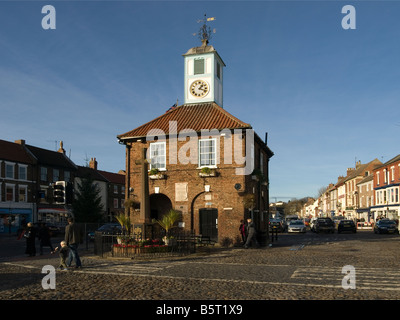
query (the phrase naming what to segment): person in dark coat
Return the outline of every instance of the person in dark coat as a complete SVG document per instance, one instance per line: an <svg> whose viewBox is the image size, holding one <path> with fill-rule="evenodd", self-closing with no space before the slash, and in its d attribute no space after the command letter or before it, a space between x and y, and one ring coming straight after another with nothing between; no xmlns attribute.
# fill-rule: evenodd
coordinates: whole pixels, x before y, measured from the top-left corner
<svg viewBox="0 0 400 320"><path fill-rule="evenodd" d="M40 241L40 255L43 255L43 247L46 246L50 247L50 251L52 252L54 250L50 239L50 233L49 229L46 225L45 223L42 223L40 228L39 231L38 237Z"/></svg>
<svg viewBox="0 0 400 320"><path fill-rule="evenodd" d="M256 236L257 234L255 226L251 218L247 219L248 224L247 225L247 239L245 244L244 247L246 250L253 241L255 245L257 247L259 247L258 240L257 242Z"/></svg>
<svg viewBox="0 0 400 320"><path fill-rule="evenodd" d="M246 226L244 220L240 220L240 224L239 229L242 239L243 244L245 244L246 240Z"/></svg>
<svg viewBox="0 0 400 320"><path fill-rule="evenodd" d="M27 225L27 227L24 234L24 238L26 239L26 247L25 254L27 254L30 256L35 256L36 254L36 245L35 241L36 237L36 230L31 222L30 221Z"/></svg>
<svg viewBox="0 0 400 320"><path fill-rule="evenodd" d="M81 261L78 252L78 248L79 244L83 243L83 231L81 227L79 225L75 224L73 218L68 218L68 224L65 229L65 240L70 250L69 252L69 256L66 262L67 266L70 267L73 259L75 262L75 267L77 268L81 268Z"/></svg>

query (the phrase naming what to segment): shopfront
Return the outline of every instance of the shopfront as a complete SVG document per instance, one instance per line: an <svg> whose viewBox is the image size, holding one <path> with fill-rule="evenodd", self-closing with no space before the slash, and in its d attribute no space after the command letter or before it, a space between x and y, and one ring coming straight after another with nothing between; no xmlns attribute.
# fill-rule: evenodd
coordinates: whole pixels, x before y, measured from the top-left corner
<svg viewBox="0 0 400 320"><path fill-rule="evenodd" d="M385 218L393 220L399 220L400 212L400 206L398 205L385 205L383 206L377 206L371 207L371 212L374 220Z"/></svg>
<svg viewBox="0 0 400 320"><path fill-rule="evenodd" d="M68 223L67 222L67 218L72 215L68 209L66 208L38 208L37 221L37 222L41 222L45 223L49 225L53 225L61 228L65 227Z"/></svg>
<svg viewBox="0 0 400 320"><path fill-rule="evenodd" d="M33 210L28 208L0 208L0 234L13 233L17 233L21 229L25 227L28 222L32 222L33 216Z"/></svg>

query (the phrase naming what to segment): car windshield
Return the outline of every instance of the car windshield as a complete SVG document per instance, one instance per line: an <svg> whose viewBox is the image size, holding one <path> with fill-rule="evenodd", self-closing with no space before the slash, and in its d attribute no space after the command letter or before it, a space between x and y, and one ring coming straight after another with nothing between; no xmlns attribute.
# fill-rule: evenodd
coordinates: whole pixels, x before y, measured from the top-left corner
<svg viewBox="0 0 400 320"><path fill-rule="evenodd" d="M378 223L381 225L395 225L396 223L395 221L391 220L382 220Z"/></svg>
<svg viewBox="0 0 400 320"><path fill-rule="evenodd" d="M301 225L304 223L301 221L292 221L291 220L290 225Z"/></svg>
<svg viewBox="0 0 400 320"><path fill-rule="evenodd" d="M355 223L352 221L343 221L340 223L348 225L352 225Z"/></svg>

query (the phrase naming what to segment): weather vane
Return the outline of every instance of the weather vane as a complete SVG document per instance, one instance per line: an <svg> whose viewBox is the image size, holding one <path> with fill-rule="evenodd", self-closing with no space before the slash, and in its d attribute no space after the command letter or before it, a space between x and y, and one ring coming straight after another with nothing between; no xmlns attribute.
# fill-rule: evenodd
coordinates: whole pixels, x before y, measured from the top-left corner
<svg viewBox="0 0 400 320"><path fill-rule="evenodd" d="M207 21L213 21L217 19L214 17L207 18L205 13L204 15L204 19L201 19L196 22L199 23L203 23L198 32L199 33L195 33L192 35L198 35L200 39L203 43L207 44L208 42L211 38L212 33L216 33L216 29L214 28L212 31L211 29L208 25L207 27Z"/></svg>

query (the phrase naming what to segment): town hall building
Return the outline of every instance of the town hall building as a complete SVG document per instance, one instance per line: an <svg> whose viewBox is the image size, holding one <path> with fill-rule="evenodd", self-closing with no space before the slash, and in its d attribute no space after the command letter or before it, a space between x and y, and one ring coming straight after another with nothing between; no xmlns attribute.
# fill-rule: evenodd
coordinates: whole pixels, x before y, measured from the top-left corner
<svg viewBox="0 0 400 320"><path fill-rule="evenodd" d="M223 85L225 64L213 46L208 43L209 36L203 34L201 46L192 48L184 54L184 104L169 109L154 119L128 132L118 135L119 142L126 146L126 184L125 201L128 213L135 228L140 225L147 234L152 228L154 219L159 219L171 209L178 210L181 214L180 228L219 241L229 238L235 241L240 237L239 226L242 219L253 218L261 235L268 236L269 180L269 159L274 155L267 145L267 133L263 141L254 131L251 125L231 115L223 106Z"/></svg>

